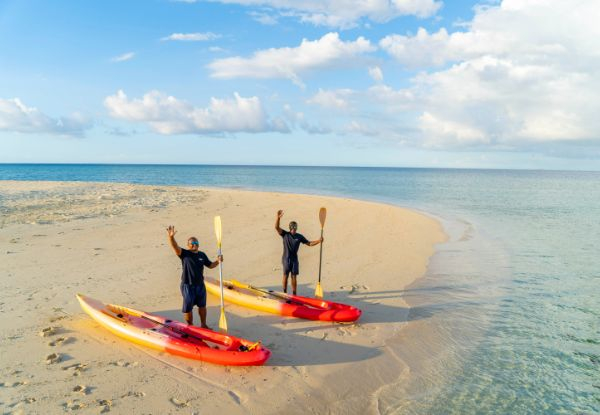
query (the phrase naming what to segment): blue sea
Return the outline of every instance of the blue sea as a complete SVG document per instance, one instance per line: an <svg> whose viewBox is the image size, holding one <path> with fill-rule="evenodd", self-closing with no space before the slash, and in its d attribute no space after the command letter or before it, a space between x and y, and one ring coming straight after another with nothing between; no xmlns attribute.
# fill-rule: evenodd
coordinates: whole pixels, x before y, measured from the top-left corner
<svg viewBox="0 0 600 415"><path fill-rule="evenodd" d="M18 165L0 164L0 180L33 180L86 181L237 188L332 195L384 202L416 209L440 219L451 239L440 246L431 260L427 275L405 290L403 295L412 307L409 318L429 325L434 337L407 339L407 350L419 349L428 353L409 384L389 385L379 398L386 413L447 414L600 414L600 221L600 172L369 168L204 166L143 165Z"/></svg>

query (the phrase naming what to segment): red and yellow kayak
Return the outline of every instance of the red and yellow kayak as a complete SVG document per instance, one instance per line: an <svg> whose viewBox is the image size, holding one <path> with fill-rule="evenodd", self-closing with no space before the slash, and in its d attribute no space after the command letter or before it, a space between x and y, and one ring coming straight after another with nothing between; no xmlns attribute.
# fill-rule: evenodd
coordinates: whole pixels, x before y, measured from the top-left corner
<svg viewBox="0 0 600 415"><path fill-rule="evenodd" d="M236 337L189 325L163 317L112 304L106 304L81 294L76 295L83 310L102 326L117 335L138 344L183 357L200 360L217 364L241 366L264 364L270 356L271 352L260 344Z"/></svg>
<svg viewBox="0 0 600 415"><path fill-rule="evenodd" d="M315 320L337 322L353 322L359 319L362 313L360 309L349 305L327 301L322 299L305 297L259 288L233 280L224 280L224 300L245 307L280 315ZM220 288L219 281L214 279L205 277L205 284L208 292L220 297Z"/></svg>

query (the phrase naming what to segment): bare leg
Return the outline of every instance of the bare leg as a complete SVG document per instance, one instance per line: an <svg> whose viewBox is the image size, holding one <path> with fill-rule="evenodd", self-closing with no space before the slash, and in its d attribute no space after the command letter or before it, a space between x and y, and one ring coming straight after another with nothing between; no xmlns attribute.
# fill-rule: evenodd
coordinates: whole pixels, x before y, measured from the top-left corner
<svg viewBox="0 0 600 415"><path fill-rule="evenodd" d="M185 320L188 325L193 325L193 313L191 312L187 313L184 313L184 318Z"/></svg>
<svg viewBox="0 0 600 415"><path fill-rule="evenodd" d="M282 280L283 292L286 293L287 293L288 275L290 274L283 274L283 282Z"/></svg>
<svg viewBox="0 0 600 415"><path fill-rule="evenodd" d="M296 274L292 274L291 277L291 281L293 293L293 295L296 295L297 293L297 276Z"/></svg>
<svg viewBox="0 0 600 415"><path fill-rule="evenodd" d="M206 323L207 311L206 307L199 307L198 309L198 313L200 317L201 323L201 327L204 328L209 328Z"/></svg>

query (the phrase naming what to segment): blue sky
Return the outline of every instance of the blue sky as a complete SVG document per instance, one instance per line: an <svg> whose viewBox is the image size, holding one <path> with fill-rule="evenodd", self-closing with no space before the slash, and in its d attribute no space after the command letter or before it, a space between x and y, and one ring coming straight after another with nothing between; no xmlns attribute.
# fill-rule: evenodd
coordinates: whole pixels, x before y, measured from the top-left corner
<svg viewBox="0 0 600 415"><path fill-rule="evenodd" d="M600 57L598 51L600 5L597 1L519 0L491 1L381 0L360 1L346 0L253 0L175 1L161 0L89 2L0 0L0 162L163 163L312 165L578 169L600 170L600 145Z"/></svg>

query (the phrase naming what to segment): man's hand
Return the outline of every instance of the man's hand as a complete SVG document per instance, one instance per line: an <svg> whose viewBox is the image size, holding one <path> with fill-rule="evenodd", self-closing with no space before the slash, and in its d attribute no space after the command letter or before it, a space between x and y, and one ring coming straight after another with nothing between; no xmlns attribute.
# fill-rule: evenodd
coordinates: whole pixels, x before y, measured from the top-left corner
<svg viewBox="0 0 600 415"><path fill-rule="evenodd" d="M283 210L278 210L276 216L275 229L278 234L282 236L284 233L284 232L280 227L280 222L281 218L283 215Z"/></svg>
<svg viewBox="0 0 600 415"><path fill-rule="evenodd" d="M309 241L308 246L315 246L323 242L324 240L322 236L320 239L312 241Z"/></svg>
<svg viewBox="0 0 600 415"><path fill-rule="evenodd" d="M169 237L174 237L176 233L174 226L171 225L167 227L167 232Z"/></svg>
<svg viewBox="0 0 600 415"><path fill-rule="evenodd" d="M218 255L217 258L217 260L207 265L208 268L211 269L215 268L217 266L221 263L223 262L223 257L222 255Z"/></svg>
<svg viewBox="0 0 600 415"><path fill-rule="evenodd" d="M166 230L168 235L170 245L177 256L180 256L182 252L180 247L177 244L174 237L176 233L175 229L173 225L169 225Z"/></svg>

